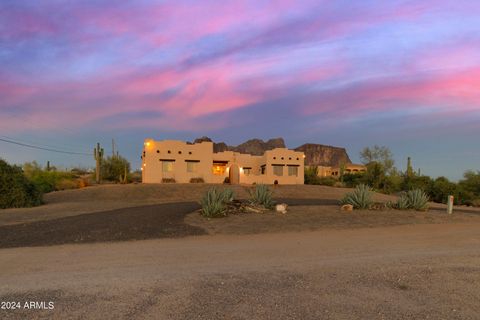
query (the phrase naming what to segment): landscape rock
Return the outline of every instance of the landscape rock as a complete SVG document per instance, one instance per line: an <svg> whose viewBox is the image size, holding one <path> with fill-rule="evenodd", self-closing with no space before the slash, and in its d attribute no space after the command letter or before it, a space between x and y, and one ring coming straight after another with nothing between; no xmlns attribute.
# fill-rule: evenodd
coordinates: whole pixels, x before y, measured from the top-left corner
<svg viewBox="0 0 480 320"><path fill-rule="evenodd" d="M353 209L353 205L349 204L346 204L341 206L341 211L345 211L349 212L353 211L354 207Z"/></svg>
<svg viewBox="0 0 480 320"><path fill-rule="evenodd" d="M276 207L276 211L283 214L287 213L287 209L288 205L284 203L280 204L277 204Z"/></svg>

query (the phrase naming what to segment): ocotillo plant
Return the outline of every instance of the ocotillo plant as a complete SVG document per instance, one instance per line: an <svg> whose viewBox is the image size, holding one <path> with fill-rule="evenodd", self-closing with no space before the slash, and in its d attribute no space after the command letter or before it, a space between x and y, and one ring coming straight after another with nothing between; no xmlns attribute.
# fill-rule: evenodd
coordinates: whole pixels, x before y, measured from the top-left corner
<svg viewBox="0 0 480 320"><path fill-rule="evenodd" d="M104 153L104 149L102 148L100 148L100 144L98 142L96 148L94 148L94 158L96 161L96 183L99 184L100 182L100 172L101 162L103 158Z"/></svg>

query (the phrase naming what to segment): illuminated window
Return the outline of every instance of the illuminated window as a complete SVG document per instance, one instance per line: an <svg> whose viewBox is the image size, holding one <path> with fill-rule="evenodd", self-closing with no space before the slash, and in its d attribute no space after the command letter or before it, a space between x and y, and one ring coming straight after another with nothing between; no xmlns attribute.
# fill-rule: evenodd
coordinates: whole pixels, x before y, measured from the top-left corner
<svg viewBox="0 0 480 320"><path fill-rule="evenodd" d="M164 160L162 162L162 171L165 172L172 172L173 170L174 161Z"/></svg>
<svg viewBox="0 0 480 320"><path fill-rule="evenodd" d="M273 168L273 174L277 176L283 176L283 166L278 165L274 165L272 166Z"/></svg>
<svg viewBox="0 0 480 320"><path fill-rule="evenodd" d="M224 175L226 170L226 163L216 163L214 162L213 164L212 171L214 175Z"/></svg>
<svg viewBox="0 0 480 320"><path fill-rule="evenodd" d="M188 172L192 173L197 172L197 166L198 168L197 163L199 162L187 162L187 172Z"/></svg>
<svg viewBox="0 0 480 320"><path fill-rule="evenodd" d="M298 167L296 166L288 166L288 175L291 176L298 176Z"/></svg>

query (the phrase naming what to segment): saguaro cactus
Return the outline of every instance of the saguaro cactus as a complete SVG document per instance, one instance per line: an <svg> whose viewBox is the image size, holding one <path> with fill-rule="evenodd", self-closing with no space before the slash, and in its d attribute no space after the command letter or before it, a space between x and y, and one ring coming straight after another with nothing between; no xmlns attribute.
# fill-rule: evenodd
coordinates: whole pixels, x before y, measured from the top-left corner
<svg viewBox="0 0 480 320"><path fill-rule="evenodd" d="M99 184L100 182L100 172L101 162L103 158L104 153L104 149L102 148L100 148L100 143L97 143L97 147L95 148L94 149L94 158L96 161L96 183Z"/></svg>

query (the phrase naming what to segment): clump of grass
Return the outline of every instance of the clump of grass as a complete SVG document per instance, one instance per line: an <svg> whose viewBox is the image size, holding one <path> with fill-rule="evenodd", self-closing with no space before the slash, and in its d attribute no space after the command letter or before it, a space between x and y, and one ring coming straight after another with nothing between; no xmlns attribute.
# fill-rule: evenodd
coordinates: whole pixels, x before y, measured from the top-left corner
<svg viewBox="0 0 480 320"><path fill-rule="evenodd" d="M373 193L370 187L364 184L360 184L351 192L346 194L344 198L340 201L342 205L346 204L350 204L356 209L369 209L373 204L372 196L373 198Z"/></svg>
<svg viewBox="0 0 480 320"><path fill-rule="evenodd" d="M401 210L412 209L420 211L424 211L428 209L429 205L428 204L429 199L427 195L423 190L419 189L415 189L402 194L399 198L397 202L397 208Z"/></svg>
<svg viewBox="0 0 480 320"><path fill-rule="evenodd" d="M201 201L202 210L201 211L202 215L206 217L211 218L226 216L228 207L227 204L233 200L234 194L232 190L230 189L219 190L215 188L210 188L204 196Z"/></svg>
<svg viewBox="0 0 480 320"><path fill-rule="evenodd" d="M262 206L267 209L272 209L274 206L274 202L272 197L273 193L267 185L261 184L257 184L254 189L249 191L250 197L250 201L252 204Z"/></svg>

